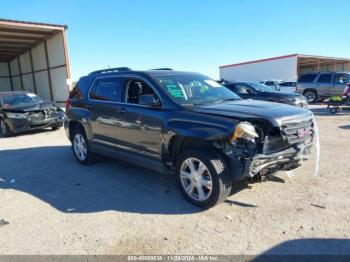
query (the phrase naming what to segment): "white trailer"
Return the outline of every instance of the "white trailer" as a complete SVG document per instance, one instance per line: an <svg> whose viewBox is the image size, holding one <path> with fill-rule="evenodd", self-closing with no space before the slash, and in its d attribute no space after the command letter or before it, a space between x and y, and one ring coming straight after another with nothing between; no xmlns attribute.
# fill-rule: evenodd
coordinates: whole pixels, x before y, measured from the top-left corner
<svg viewBox="0 0 350 262"><path fill-rule="evenodd" d="M15 91L24 90L36 93L43 99L61 104L68 98L69 89L68 85L70 77L70 72L66 36L67 25L56 25L0 19L0 91Z"/></svg>
<svg viewBox="0 0 350 262"><path fill-rule="evenodd" d="M276 57L234 64L220 66L220 79L228 81L256 81L273 80L292 81L296 81L301 74L314 71L350 71L350 59L308 55L294 54Z"/></svg>

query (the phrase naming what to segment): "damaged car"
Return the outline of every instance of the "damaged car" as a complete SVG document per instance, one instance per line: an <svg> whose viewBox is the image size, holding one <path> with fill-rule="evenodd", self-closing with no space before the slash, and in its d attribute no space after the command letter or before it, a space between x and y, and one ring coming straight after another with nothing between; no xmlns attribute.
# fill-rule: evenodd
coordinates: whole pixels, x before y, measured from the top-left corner
<svg viewBox="0 0 350 262"><path fill-rule="evenodd" d="M231 188L235 181L247 179L260 179L279 170L291 170L300 166L304 160L309 158L314 136L314 125L312 112L303 108L275 103L241 98L225 87L206 76L196 73L167 70L135 71L124 67L97 71L81 78L71 93L66 103L66 113L65 130L72 144L73 155L80 164L91 164L97 154L119 159L160 172L171 172L176 175L179 187L188 201L203 208L209 208L225 200L230 194Z"/></svg>
<svg viewBox="0 0 350 262"><path fill-rule="evenodd" d="M45 102L42 98L33 93L24 91L15 91L11 92L0 92L0 129L2 136L6 137L11 135L28 131L46 128L51 128L52 130L56 130L63 126L64 116L63 110L57 106L49 102Z"/></svg>

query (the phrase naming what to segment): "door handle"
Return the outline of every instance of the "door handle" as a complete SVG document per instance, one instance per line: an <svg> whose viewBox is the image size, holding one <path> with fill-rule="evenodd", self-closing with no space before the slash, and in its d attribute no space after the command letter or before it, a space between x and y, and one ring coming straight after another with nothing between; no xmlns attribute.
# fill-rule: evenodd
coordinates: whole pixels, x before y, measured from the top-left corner
<svg viewBox="0 0 350 262"><path fill-rule="evenodd" d="M88 104L85 106L87 109L91 109L92 107L92 105Z"/></svg>

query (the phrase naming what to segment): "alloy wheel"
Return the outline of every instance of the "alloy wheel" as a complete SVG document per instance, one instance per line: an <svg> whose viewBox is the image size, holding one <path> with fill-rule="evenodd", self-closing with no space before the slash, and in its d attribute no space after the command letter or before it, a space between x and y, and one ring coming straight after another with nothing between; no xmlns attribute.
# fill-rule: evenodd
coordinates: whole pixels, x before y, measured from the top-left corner
<svg viewBox="0 0 350 262"><path fill-rule="evenodd" d="M81 134L80 134L79 133L74 136L73 144L74 152L77 158L81 161L85 161L87 157L87 146L86 142L84 138Z"/></svg>
<svg viewBox="0 0 350 262"><path fill-rule="evenodd" d="M208 199L212 193L213 183L211 175L207 167L203 162L198 159L194 158L187 158L182 164L180 170L180 177L182 186L189 197L197 201L204 201Z"/></svg>
<svg viewBox="0 0 350 262"><path fill-rule="evenodd" d="M306 92L305 95L305 97L309 103L312 102L314 102L316 98L316 96L314 92Z"/></svg>

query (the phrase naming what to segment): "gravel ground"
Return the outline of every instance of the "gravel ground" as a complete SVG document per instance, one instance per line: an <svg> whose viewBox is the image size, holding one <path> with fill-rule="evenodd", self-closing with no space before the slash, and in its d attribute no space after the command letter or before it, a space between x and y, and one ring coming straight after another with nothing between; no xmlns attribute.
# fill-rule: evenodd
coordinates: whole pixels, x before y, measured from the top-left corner
<svg viewBox="0 0 350 262"><path fill-rule="evenodd" d="M80 166L74 159L63 130L31 133L9 138L0 138L0 254L241 254L250 255L266 253L285 254L291 253L308 254L350 254L350 163L349 159L350 137L350 110L338 115L329 115L323 105L311 107L316 114L320 130L321 150L320 178L314 176L315 160L309 161L291 174L280 172L273 181L251 184L236 184L235 193L224 203L204 212L186 202L176 187L174 178L170 175L162 175L114 160L106 160L90 166Z"/></svg>

